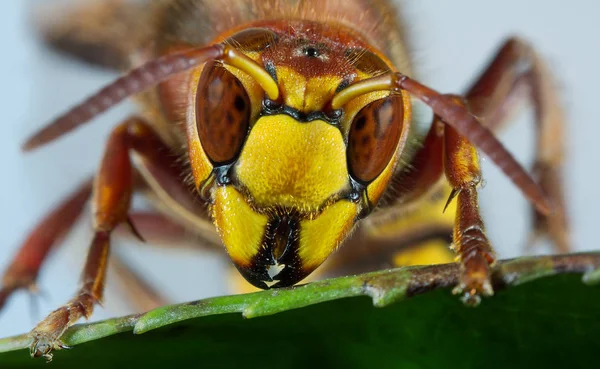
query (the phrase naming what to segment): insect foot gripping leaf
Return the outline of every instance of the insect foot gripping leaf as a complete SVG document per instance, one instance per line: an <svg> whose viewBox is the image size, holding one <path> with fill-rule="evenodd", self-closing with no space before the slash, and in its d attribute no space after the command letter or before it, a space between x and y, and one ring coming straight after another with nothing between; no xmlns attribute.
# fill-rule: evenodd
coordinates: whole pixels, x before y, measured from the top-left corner
<svg viewBox="0 0 600 369"><path fill-rule="evenodd" d="M456 350L467 345L473 349L468 357L460 356L460 363L467 361L477 367L504 368L507 362L489 361L490 355L500 357L520 339L521 350L510 350L516 368L527 367L534 353L536 363L562 365L568 363L576 367L593 357L600 321L596 307L600 300L600 289L581 284L581 273L586 281L600 271L600 253L525 258L498 262L492 271L492 282L497 292L496 298L488 300L476 309L467 309L450 297L449 290L461 278L457 264L404 268L326 280L298 287L220 297L163 307L147 313L74 326L63 335L62 340L74 349L58 353L54 364L61 368L77 367L85 357L91 368L152 364L159 365L197 363L214 366L227 366L244 363L249 368L264 367L264 356L250 352L260 352L263 343L245 340L246 334L268 335L275 326L286 331L289 337L279 342L280 347L294 357L302 357L308 351L324 360L334 358L348 368L362 367L365 362L399 365L408 362L420 364L451 363L457 361ZM30 337L24 335L0 340L0 362L7 367L32 367L36 365L20 353L29 345ZM245 342L248 354L241 357L230 354L230 346ZM285 367L303 367L303 363L286 356L281 359ZM386 309L373 309L361 299L346 299L363 295L370 296L375 305ZM431 344L432 335L445 344L444 349ZM400 352L389 349L391 343L407 347ZM335 346L315 345L314 338L320 343L335 341ZM233 313L241 313L245 318L264 317L260 319L243 320ZM352 359L346 359L348 347L352 347ZM232 331L239 332L241 336L222 335ZM149 350L161 354L143 355ZM546 334L551 325L554 334ZM133 330L138 336L124 333Z"/></svg>

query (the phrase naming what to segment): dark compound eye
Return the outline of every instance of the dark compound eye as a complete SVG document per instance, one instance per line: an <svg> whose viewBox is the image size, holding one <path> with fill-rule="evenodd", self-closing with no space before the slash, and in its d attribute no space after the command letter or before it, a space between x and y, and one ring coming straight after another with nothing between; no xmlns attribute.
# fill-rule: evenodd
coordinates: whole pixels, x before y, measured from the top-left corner
<svg viewBox="0 0 600 369"><path fill-rule="evenodd" d="M351 174L358 182L369 183L379 176L392 159L401 134L404 115L403 100L401 96L391 96L371 103L361 109L354 119L349 132L347 158Z"/></svg>
<svg viewBox="0 0 600 369"><path fill-rule="evenodd" d="M200 78L196 100L196 123L201 144L212 163L217 165L229 163L237 158L247 135L250 117L250 99L244 87L236 77L223 67L212 62L206 65Z"/></svg>

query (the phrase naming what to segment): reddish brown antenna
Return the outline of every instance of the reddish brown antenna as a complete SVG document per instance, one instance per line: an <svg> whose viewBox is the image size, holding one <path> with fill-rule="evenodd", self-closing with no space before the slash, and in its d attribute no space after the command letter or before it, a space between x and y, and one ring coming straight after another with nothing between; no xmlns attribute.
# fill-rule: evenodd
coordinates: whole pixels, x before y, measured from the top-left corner
<svg viewBox="0 0 600 369"><path fill-rule="evenodd" d="M128 97L152 87L178 73L188 70L211 60L224 58L226 49L225 45L217 44L203 48L190 50L179 53L163 56L147 63L131 71L105 87L83 102L57 118L28 139L22 147L24 151L30 151L50 142L94 118L110 108L116 105Z"/></svg>

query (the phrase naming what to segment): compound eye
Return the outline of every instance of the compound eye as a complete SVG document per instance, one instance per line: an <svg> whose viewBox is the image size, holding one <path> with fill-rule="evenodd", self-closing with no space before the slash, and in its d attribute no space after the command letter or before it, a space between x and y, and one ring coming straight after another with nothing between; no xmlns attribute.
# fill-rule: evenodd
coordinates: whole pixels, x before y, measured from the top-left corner
<svg viewBox="0 0 600 369"><path fill-rule="evenodd" d="M375 101L362 108L354 118L349 132L347 158L351 175L358 181L365 184L369 183L379 176L392 159L397 147L402 128L404 112L403 105L403 100L401 96L396 95Z"/></svg>
<svg viewBox="0 0 600 369"><path fill-rule="evenodd" d="M235 160L240 152L248 131L250 116L250 100L247 92L239 80L225 68L213 62L206 64L200 79L196 99L196 123L200 141L205 152L213 164L218 165L226 164Z"/></svg>

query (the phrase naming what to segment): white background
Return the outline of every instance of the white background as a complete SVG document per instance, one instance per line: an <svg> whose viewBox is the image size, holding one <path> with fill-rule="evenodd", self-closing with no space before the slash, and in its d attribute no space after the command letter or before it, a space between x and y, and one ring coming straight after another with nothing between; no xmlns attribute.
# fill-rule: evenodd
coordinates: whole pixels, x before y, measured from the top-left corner
<svg viewBox="0 0 600 369"><path fill-rule="evenodd" d="M555 75L566 108L568 132L567 196L571 210L575 244L578 250L597 249L598 173L600 154L598 111L600 104L597 92L600 82L599 22L600 8L593 0L515 0L493 1L463 0L444 1L432 0L404 0L418 74L422 81L443 92L459 92L467 85L506 36L516 34L530 40L547 61ZM21 241L35 221L96 168L105 138L111 127L127 115L128 106L120 107L73 134L32 154L23 155L18 147L30 133L113 78L112 74L92 69L48 52L37 43L28 12L34 1L4 1L0 6L0 34L2 38L0 105L3 118L0 147L0 271L4 269ZM27 296L19 292L0 315L0 337L25 332L47 312L68 300L74 292L90 236L88 219L84 219L41 273L40 286L46 297L39 300L39 312L32 317ZM175 256L165 255L163 251L142 252L135 245L126 247L127 255L176 301L190 300L225 293L223 262L215 257L177 252ZM512 257L520 254L527 235L528 207L520 195L489 161L484 160L484 174L487 184L481 192L484 213L490 237L502 257ZM523 112L501 138L520 160L528 162L533 151L532 123L530 113ZM105 308L98 308L94 314L94 320L129 311L109 293ZM540 253L549 251L543 247L533 252Z"/></svg>

